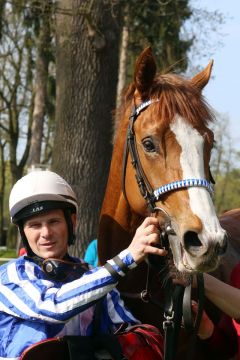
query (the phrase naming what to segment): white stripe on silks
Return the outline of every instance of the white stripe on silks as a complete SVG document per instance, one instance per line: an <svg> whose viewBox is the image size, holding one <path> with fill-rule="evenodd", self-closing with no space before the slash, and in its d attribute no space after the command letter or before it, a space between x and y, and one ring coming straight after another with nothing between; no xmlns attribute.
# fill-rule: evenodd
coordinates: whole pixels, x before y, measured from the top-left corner
<svg viewBox="0 0 240 360"><path fill-rule="evenodd" d="M117 324L118 323L122 323L123 320L122 319L115 309L115 307L111 297L110 294L107 294L107 301L108 299L107 303L108 313L110 317L113 322L113 323Z"/></svg>
<svg viewBox="0 0 240 360"><path fill-rule="evenodd" d="M125 257L127 257L127 256L129 253L130 252L126 249L122 251L117 255L122 259Z"/></svg>
<svg viewBox="0 0 240 360"><path fill-rule="evenodd" d="M53 318L48 317L41 314L39 314L33 311L20 299L10 290L7 287L0 285L0 292L1 292L3 296L5 296L8 300L10 302L20 311L30 317L46 321L51 322L58 323L62 323L63 321L56 320ZM10 311L8 309L4 312L9 313L10 313ZM20 317L19 315L16 316Z"/></svg>
<svg viewBox="0 0 240 360"><path fill-rule="evenodd" d="M10 282L14 283L15 284L19 284L20 280L18 275L16 267L16 263L12 262L14 263L10 263L7 268L7 273L9 281Z"/></svg>
<svg viewBox="0 0 240 360"><path fill-rule="evenodd" d="M125 250L121 251L118 255L121 260L125 259L124 258L129 256L130 254L131 258L132 256L126 248ZM133 258L132 258L133 262L129 265L128 266L129 269L132 269L136 267L137 265L134 260Z"/></svg>
<svg viewBox="0 0 240 360"><path fill-rule="evenodd" d="M9 358L4 357L0 357L0 360L18 360L21 358L17 357L11 358L7 357Z"/></svg>
<svg viewBox="0 0 240 360"><path fill-rule="evenodd" d="M44 306L39 307L43 310L47 310L47 311L51 308L52 300L45 300L44 303L41 299L41 294L38 290L38 289L34 287L31 281L25 280L20 280L17 272L16 265L17 264L13 263L8 266L7 270L9 281L15 284L18 284L19 286L26 295L34 302L36 307L40 304L44 304ZM49 295L55 294L57 289L56 288L52 288L53 284L51 281L46 280L46 281L38 279L39 282L44 283L45 281L45 286L51 286L51 288L47 289L48 296ZM30 272L30 276L31 278L32 270L32 266L27 270L31 270ZM29 276L29 273L26 274ZM27 266L25 266L26 270ZM35 276L35 280L37 279Z"/></svg>
<svg viewBox="0 0 240 360"><path fill-rule="evenodd" d="M123 300L121 298L119 293L118 303L121 307L123 311L124 309L124 313L128 316L128 318L133 320L135 322L140 324L140 321L133 316L133 315L126 307ZM113 292L118 292L118 290L113 289ZM109 296L110 296L110 294L106 295Z"/></svg>
<svg viewBox="0 0 240 360"><path fill-rule="evenodd" d="M69 292L81 286L86 285L92 282L92 283L96 282L98 284L100 279L109 278L109 273L104 267L100 268L94 268L92 273L87 274L89 275L84 275L79 279L70 282L63 285L59 290L57 296L60 297ZM112 284L107 284L104 286L108 285L110 290L116 285Z"/></svg>
<svg viewBox="0 0 240 360"><path fill-rule="evenodd" d="M76 289L76 287L79 287L78 282L79 282L81 286L91 283L99 283L99 280L109 278L109 273L105 267L100 267L96 272L96 268L95 268L93 273L86 276L83 275L83 277L70 283L64 284L58 292L58 297L62 296L66 293ZM115 287L115 284L107 284L103 287L106 289L102 291L103 288L97 289L89 293L95 293L94 298L97 299L98 297L96 292L100 292L104 295ZM129 251L125 249L118 256L122 259L127 256L129 255ZM133 268L137 266L137 265L134 261L130 266L127 267L132 268ZM82 295L83 298L89 298L88 292Z"/></svg>
<svg viewBox="0 0 240 360"><path fill-rule="evenodd" d="M35 266L34 263L30 262L31 261L26 261L25 264L25 270L28 276L29 280L35 280L38 278L35 275L34 270Z"/></svg>
<svg viewBox="0 0 240 360"><path fill-rule="evenodd" d="M119 269L119 267L112 259L107 261L113 268L114 266L117 267ZM123 277L125 276L125 274L121 269L116 272L118 273L118 274Z"/></svg>
<svg viewBox="0 0 240 360"><path fill-rule="evenodd" d="M15 294L10 290L4 287L3 288L2 292L6 297L17 309L29 316L39 319L44 319L51 322L58 323L66 322L65 316L61 321L51 317L50 312L60 316L68 311L73 310L95 300L104 295L114 288L114 284L107 283L111 277L105 268L95 268L92 274L91 273L67 284L63 284L60 289L58 288L53 288L53 283L49 281L43 281L38 279L40 285L52 286L46 290L46 296L51 296L53 299L42 300L41 291L39 291L37 287L28 280L19 279L15 263L11 263L8 268L8 276L11 281L19 286L19 287L28 298L32 300L38 310L38 313L31 309ZM119 254L123 257L129 255L128 251L124 251ZM98 286L97 288L91 291L89 285L92 281L93 286ZM83 293L77 294L85 284L87 285L87 289L82 289ZM33 273L33 269L30 265L29 269L31 276ZM39 310L43 312L42 314L39 314ZM43 313L47 311L47 315ZM99 284L102 286L99 289ZM69 314L70 317L74 315ZM59 303L56 301L62 301Z"/></svg>
<svg viewBox="0 0 240 360"><path fill-rule="evenodd" d="M53 281L50 280L40 279L34 275L34 267L37 266L32 263L28 262L25 263L25 270L26 274L28 277L29 278L25 280L19 278L17 268L16 263L12 262L14 263L9 264L7 268L7 272L9 280L9 281L14 283L20 285L20 282L25 281L29 282L30 283L35 280L38 282L40 281L46 288L50 288L48 290L49 293L51 289L52 290L53 285Z"/></svg>
<svg viewBox="0 0 240 360"><path fill-rule="evenodd" d="M25 271L30 281L41 281L41 284L47 288L48 288L48 295L53 294L57 291L56 290L53 286L53 282L52 280L42 279L41 280L35 275L34 270L36 265L32 262L26 261L25 264Z"/></svg>
<svg viewBox="0 0 240 360"><path fill-rule="evenodd" d="M91 302L99 298L103 293L103 295L110 291L115 285L109 285L78 295L74 294L73 297L60 303L54 303L53 299L45 300L41 300L41 294L33 284L27 280L20 280L16 271L15 263L9 265L8 274L11 279L14 283L17 283L26 294L34 303L37 308L41 311L51 312L55 314L63 314L70 310L73 310L88 303L90 298ZM82 283L87 284L91 282L90 277L95 281L103 278L102 272L105 272L105 277L109 277L108 271L103 268L102 269L92 274L85 276L86 279L81 278L70 283L62 285L62 289L54 288L49 292L56 295L56 301L63 293L66 295L67 291L62 291L63 287L68 288L68 291L76 290ZM56 323L61 323L66 321L55 320L54 318L41 314L41 315L34 312L11 291L5 288L7 293L6 297L21 311L29 316L33 316L34 318L43 319ZM45 294L49 294L48 288Z"/></svg>

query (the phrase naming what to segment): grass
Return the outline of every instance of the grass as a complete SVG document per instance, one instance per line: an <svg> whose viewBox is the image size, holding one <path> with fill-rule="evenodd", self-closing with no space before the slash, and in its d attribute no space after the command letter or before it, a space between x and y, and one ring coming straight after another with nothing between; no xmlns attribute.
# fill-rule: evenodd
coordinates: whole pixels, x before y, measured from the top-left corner
<svg viewBox="0 0 240 360"><path fill-rule="evenodd" d="M0 258L15 258L17 257L16 250L14 249L1 249L0 252Z"/></svg>

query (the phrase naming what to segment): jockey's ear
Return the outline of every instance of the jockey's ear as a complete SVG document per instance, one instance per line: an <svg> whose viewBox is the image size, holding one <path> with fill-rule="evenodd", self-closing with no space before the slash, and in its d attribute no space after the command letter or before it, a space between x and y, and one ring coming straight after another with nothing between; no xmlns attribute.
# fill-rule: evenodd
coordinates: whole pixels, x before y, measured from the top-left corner
<svg viewBox="0 0 240 360"><path fill-rule="evenodd" d="M77 217L76 213L72 213L74 214L71 214L71 218L73 226L73 229L75 229L77 221Z"/></svg>
<svg viewBox="0 0 240 360"><path fill-rule="evenodd" d="M201 90L206 86L209 81L211 75L213 64L213 60L211 60L206 68L202 71L196 75L191 79L192 84Z"/></svg>
<svg viewBox="0 0 240 360"><path fill-rule="evenodd" d="M144 97L144 96L149 90L152 85L156 72L156 64L155 60L153 56L151 47L148 47L143 51L137 59L136 62L134 74L134 81L135 87L139 93L140 97Z"/></svg>

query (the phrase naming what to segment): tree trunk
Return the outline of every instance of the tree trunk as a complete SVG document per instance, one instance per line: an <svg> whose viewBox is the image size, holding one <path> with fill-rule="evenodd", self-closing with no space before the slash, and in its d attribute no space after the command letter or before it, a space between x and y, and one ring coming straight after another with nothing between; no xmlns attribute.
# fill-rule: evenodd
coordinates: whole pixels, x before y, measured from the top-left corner
<svg viewBox="0 0 240 360"><path fill-rule="evenodd" d="M119 46L118 9L112 7L103 0L94 1L84 0L61 0L59 4L59 9L57 17L57 31L56 76L57 88L56 111L56 134L53 152L53 164L52 168L70 182L76 192L79 203L77 241L72 253L76 255L82 255L87 245L91 239L96 237L98 224L99 213L104 193L108 172L112 148L111 144L112 122L111 112L115 106L117 82Z"/></svg>
<svg viewBox="0 0 240 360"><path fill-rule="evenodd" d="M5 175L6 177L5 170L6 167L5 164L4 150L6 143L7 142L1 142L0 140L0 177L1 175L0 184L0 246L4 246L5 245L5 241L4 224L4 203L5 185Z"/></svg>
<svg viewBox="0 0 240 360"><path fill-rule="evenodd" d="M117 107L120 106L121 102L121 98L123 90L126 84L126 75L127 59L127 55L128 41L129 33L128 26L126 25L123 27L122 34L121 47L120 51L119 70L118 77L117 96ZM128 23L126 20L126 24L129 24Z"/></svg>
<svg viewBox="0 0 240 360"><path fill-rule="evenodd" d="M41 27L37 46L38 46L37 52L36 67L35 94L34 101L33 120L31 132L32 133L31 140L30 150L29 154L28 163L30 165L41 164L41 152L43 132L46 103L47 86L48 70L49 58L48 54L50 46L50 32L49 19L48 14L43 17L43 22Z"/></svg>

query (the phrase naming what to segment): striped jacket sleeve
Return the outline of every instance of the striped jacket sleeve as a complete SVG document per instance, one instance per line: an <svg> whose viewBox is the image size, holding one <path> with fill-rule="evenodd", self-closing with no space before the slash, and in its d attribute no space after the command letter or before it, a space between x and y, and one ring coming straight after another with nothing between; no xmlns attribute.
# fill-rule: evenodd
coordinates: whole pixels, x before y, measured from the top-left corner
<svg viewBox="0 0 240 360"><path fill-rule="evenodd" d="M33 321L42 321L52 323L61 323L67 321L90 306L98 299L110 292L116 286L117 282L116 277L110 274L108 270L104 266L91 269L78 279L63 284L59 282L54 282L47 279L38 265L23 258L20 258L15 261L9 263L2 266L0 270L0 311L4 312L16 317ZM130 253L125 250L118 255L128 269L134 268L136 265ZM119 266L112 260L107 261L120 277L126 275Z"/></svg>
<svg viewBox="0 0 240 360"><path fill-rule="evenodd" d="M103 313L103 317L107 316L110 319L103 319L102 323L105 324L110 323L110 326L113 331L117 330L122 323L125 323L126 325L125 329L132 325L139 324L140 322L133 315L128 309L125 305L122 299L121 299L119 291L116 289L114 289L108 293L105 301L107 310L105 315Z"/></svg>

